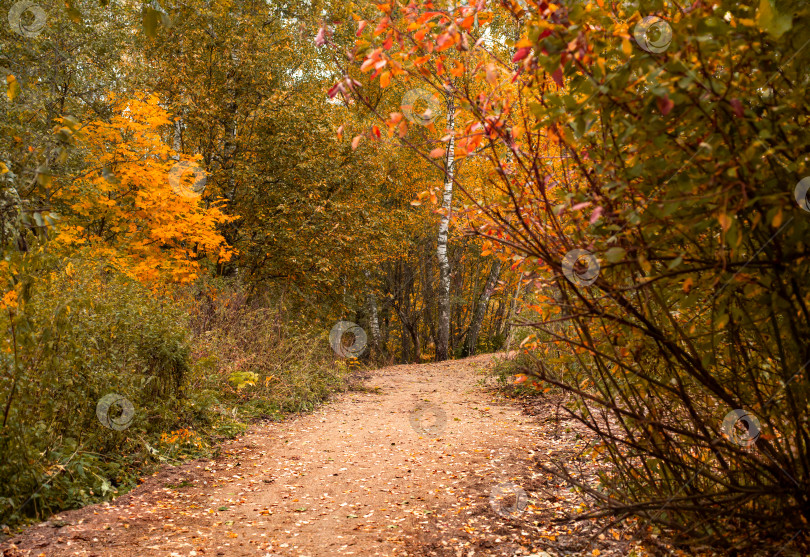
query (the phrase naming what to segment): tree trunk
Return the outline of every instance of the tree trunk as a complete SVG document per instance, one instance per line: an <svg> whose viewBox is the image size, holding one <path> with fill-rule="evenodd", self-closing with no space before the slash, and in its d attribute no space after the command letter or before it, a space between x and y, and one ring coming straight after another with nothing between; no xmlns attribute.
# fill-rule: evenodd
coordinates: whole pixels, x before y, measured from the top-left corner
<svg viewBox="0 0 810 557"><path fill-rule="evenodd" d="M445 169L445 176L442 206L444 211L439 226L437 246L437 256L440 274L438 293L438 327L436 343L436 361L442 361L448 359L448 353L450 329L450 265L447 252L449 224L451 216L454 172L454 117L455 107L453 94L448 92L447 109L447 126L451 135L448 145Z"/></svg>
<svg viewBox="0 0 810 557"><path fill-rule="evenodd" d="M411 338L404 321L400 319L401 337L401 348L402 350L401 363L410 363L411 344L410 342Z"/></svg>
<svg viewBox="0 0 810 557"><path fill-rule="evenodd" d="M493 263L481 294L478 300L466 338L465 347L464 352L465 356L471 356L475 354L478 336L479 336L481 325L486 314L492 292L500 275L501 265L501 261L497 258Z"/></svg>
<svg viewBox="0 0 810 557"><path fill-rule="evenodd" d="M370 284L371 280L370 273L366 271L365 274L368 283L366 287L366 301L368 314L368 318L371 340L371 348L375 356L381 355L381 340L377 300Z"/></svg>
<svg viewBox="0 0 810 557"><path fill-rule="evenodd" d="M422 265L420 265L422 293L424 309L424 321L427 326L426 331L427 338L423 345L427 348L432 344L435 350L436 336L436 324L433 318L433 313L432 309L434 302L434 297L432 289L433 284L431 263L432 265L432 258L428 256L419 255L422 260Z"/></svg>
<svg viewBox="0 0 810 557"><path fill-rule="evenodd" d="M522 277L519 273L516 290L512 302L509 313L509 316L506 325L506 337L505 356L508 357L513 334L512 332L513 326L512 320L513 321L522 283Z"/></svg>
<svg viewBox="0 0 810 557"><path fill-rule="evenodd" d="M388 355L388 350L389 338L391 330L390 323L390 309L388 305L384 303L382 307L381 316L382 314L381 341L381 350L382 354Z"/></svg>
<svg viewBox="0 0 810 557"><path fill-rule="evenodd" d="M495 311L491 313L489 325L490 330L494 336L500 336L500 320L502 315L503 307L502 299L498 299Z"/></svg>
<svg viewBox="0 0 810 557"><path fill-rule="evenodd" d="M174 127L173 148L177 155L177 160L179 160L180 155L182 152L183 147L182 134L184 126L184 120L182 114L186 112L184 107L181 111L181 115L177 116L174 122Z"/></svg>
<svg viewBox="0 0 810 557"><path fill-rule="evenodd" d="M462 324L467 322L467 315L472 314L475 298L475 282L474 273L471 273L470 288L465 289L465 280L466 276L463 262L463 256L466 246L461 249L453 250L460 256L455 258L451 257L449 258L453 274L451 282L451 300L455 292L455 299L459 300L463 297L466 290L469 290L469 301L453 304L451 308L450 331L449 339L450 337L449 349L450 353L455 353L455 347L462 343L466 332Z"/></svg>

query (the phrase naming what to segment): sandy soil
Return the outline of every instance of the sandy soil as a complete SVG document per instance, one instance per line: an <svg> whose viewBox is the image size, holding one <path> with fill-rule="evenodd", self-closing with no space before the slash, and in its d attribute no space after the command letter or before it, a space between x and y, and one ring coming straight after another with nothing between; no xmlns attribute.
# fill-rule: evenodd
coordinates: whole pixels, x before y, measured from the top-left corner
<svg viewBox="0 0 810 557"><path fill-rule="evenodd" d="M221 556L446 555L451 556L557 554L551 545L578 533L552 524L553 518L576 503L567 488L536 472L537 459L573 458L585 444L584 436L572 426L551 425L547 415L531 416L511 401L499 399L482 384L491 356L480 357L434 364L396 366L374 371L362 391L347 392L310 414L275 423L255 425L245 435L225 445L219 459L165 468L134 490L110 503L63 513L0 545L4 556L35 555L136 556ZM613 530L575 549L581 555L627 554L627 548L610 546L622 537Z"/></svg>

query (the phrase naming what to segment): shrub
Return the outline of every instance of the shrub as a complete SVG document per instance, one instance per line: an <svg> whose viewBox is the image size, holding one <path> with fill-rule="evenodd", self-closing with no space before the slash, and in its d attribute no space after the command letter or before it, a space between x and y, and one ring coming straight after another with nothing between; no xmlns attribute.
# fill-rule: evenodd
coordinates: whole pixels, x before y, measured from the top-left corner
<svg viewBox="0 0 810 557"><path fill-rule="evenodd" d="M0 353L0 456L0 523L13 524L110 497L133 486L139 473L160 462L176 463L208 452L214 435L234 436L244 431L246 421L265 418L280 419L285 413L309 411L335 390L344 388L347 366L336 365L325 334L295 329L267 299L249 301L241 288L220 284L221 291L203 287L147 287L105 260L78 253L67 259L41 250L13 256L12 293L4 298L0 326L6 333ZM204 288L205 296L189 296L193 288Z"/></svg>
<svg viewBox="0 0 810 557"><path fill-rule="evenodd" d="M523 344L536 357L521 370L533 379L564 390L569 414L601 437L592 457L606 468L598 488L576 479L576 471L542 462L542 468L575 484L591 498L592 509L572 519L638 517L642 535L651 524L670 529L677 543L713 543L744 551L759 543L792 540L806 530L810 515L810 342L809 238L810 137L807 133L808 43L804 33L810 20L810 5L796 0L762 0L758 2L586 2L560 1L510 5L522 37L506 53L487 52L471 74L492 86L483 94L473 86L446 81L444 89L464 114L457 121L455 155L487 153L492 188L466 192L471 202L464 209L487 251L501 251L537 288L529 306L538 311L534 337ZM450 19L415 44L431 48L459 36L458 22ZM405 36L419 11L385 14L384 26L399 26ZM357 52L368 61L393 54L384 46L358 45ZM431 65L413 61L426 77Z"/></svg>
<svg viewBox="0 0 810 557"><path fill-rule="evenodd" d="M508 240L549 273L541 281L554 289L535 298L544 309L532 347L538 359L523 371L572 394L569 413L601 436L593 457L609 466L598 489L576 480L572 471L549 464L544 468L579 485L600 507L575 518L635 516L677 532L676 542L721 544L736 549L747 548L767 537L789 540L805 529L810 516L810 391L806 373L810 361L809 214L799 186L810 172L806 123L809 55L803 35L810 13L805 3L763 1L758 3L714 2L668 11L661 1L646 6L665 20L657 29L672 27L672 41L653 51L637 36L646 24L637 10L604 2L604 10L576 2L527 22L525 45L532 45L524 67L538 74L530 86L536 130L547 131L567 163L541 162L544 152L513 152L518 165L530 175L503 184L525 206L490 213ZM565 257L576 248L590 252L601 267L591 281L580 262L566 266ZM536 224L529 235L512 234L528 213ZM553 74L558 87L541 77Z"/></svg>
<svg viewBox="0 0 810 557"><path fill-rule="evenodd" d="M332 391L346 387L347 366L337 364L334 353L330 350L326 331L312 331L310 327L289 321L281 303L274 303L264 296L249 298L242 284L233 283L214 290L204 287L197 297L192 322L195 339L194 358L212 363L211 374L201 378L194 388L202 390L210 389L223 394L228 399L241 402L240 412L247 417L277 418L284 413L308 411L327 398Z"/></svg>
<svg viewBox="0 0 810 557"><path fill-rule="evenodd" d="M4 414L0 440L0 522L14 522L26 516L41 516L53 510L84 504L132 484L137 467L149 460L150 444L164 431L201 423L206 410L183 390L190 368L190 344L183 311L167 297L161 297L103 261L76 256L66 260L41 252L19 255L21 266L16 277L19 303L0 314L0 326L4 332L0 382ZM132 403L130 417L124 401L105 408L104 402L117 395ZM119 422L118 429L106 427L97 414L109 411L107 426Z"/></svg>

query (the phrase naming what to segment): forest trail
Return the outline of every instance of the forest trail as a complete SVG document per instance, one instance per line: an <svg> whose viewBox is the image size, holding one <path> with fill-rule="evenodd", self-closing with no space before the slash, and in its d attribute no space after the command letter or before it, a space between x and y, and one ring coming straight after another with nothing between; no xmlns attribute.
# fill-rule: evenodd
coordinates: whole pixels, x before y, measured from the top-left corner
<svg viewBox="0 0 810 557"><path fill-rule="evenodd" d="M373 371L361 390L346 392L310 414L251 427L245 435L224 445L218 458L163 469L134 490L110 503L62 513L3 544L7 555L188 556L461 555L527 555L541 550L539 533L555 510L568 502L562 493L551 506L541 510L534 501L515 510L514 501L491 500L492 488L511 481L529 491L531 482L541 475L532 473L538 446L578 445L574 437L543 425L509 400L499 400L481 385L485 369L493 363L491 355L438 363L394 366ZM443 428L426 405L429 401L447 417ZM417 420L420 406L425 421ZM546 458L557 449L541 452Z"/></svg>

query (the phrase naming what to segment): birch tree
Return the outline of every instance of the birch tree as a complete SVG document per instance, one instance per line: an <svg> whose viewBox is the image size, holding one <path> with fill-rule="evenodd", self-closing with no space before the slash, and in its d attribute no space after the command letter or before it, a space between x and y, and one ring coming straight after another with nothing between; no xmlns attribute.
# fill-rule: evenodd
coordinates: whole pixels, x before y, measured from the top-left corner
<svg viewBox="0 0 810 557"><path fill-rule="evenodd" d="M437 256L439 269L438 308L438 332L436 342L436 361L447 360L449 352L450 322L450 265L447 252L449 225L451 217L454 174L454 146L455 124L455 99L451 92L447 94L447 126L450 136L448 144L445 162L445 175L442 202L442 216L440 220L437 241Z"/></svg>

